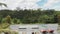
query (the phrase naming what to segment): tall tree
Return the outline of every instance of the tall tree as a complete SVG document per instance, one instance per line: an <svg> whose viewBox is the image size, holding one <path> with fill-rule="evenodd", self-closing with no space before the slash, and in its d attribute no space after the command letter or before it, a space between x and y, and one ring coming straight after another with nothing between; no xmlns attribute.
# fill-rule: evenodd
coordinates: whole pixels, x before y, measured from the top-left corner
<svg viewBox="0 0 60 34"><path fill-rule="evenodd" d="M11 17L8 15L6 18L6 22L10 24L11 24Z"/></svg>

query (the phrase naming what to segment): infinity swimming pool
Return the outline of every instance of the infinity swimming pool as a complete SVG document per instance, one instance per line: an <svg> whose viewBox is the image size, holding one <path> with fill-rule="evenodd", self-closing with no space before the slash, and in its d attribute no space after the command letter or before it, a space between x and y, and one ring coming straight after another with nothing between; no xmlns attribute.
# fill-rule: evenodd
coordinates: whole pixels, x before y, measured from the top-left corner
<svg viewBox="0 0 60 34"><path fill-rule="evenodd" d="M53 34L58 34L57 30L58 26L58 24L20 24L22 25L18 24L20 25L11 25L10 28L11 30L18 31L19 34L42 34L42 32L47 31L46 32L46 34L52 34L48 32L50 31L48 30L54 30ZM42 31L42 30L43 30L44 31Z"/></svg>

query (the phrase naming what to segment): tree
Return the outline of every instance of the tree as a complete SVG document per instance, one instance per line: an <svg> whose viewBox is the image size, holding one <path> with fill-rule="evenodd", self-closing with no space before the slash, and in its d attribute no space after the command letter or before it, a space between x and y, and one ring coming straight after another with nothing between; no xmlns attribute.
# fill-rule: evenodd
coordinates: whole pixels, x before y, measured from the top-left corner
<svg viewBox="0 0 60 34"><path fill-rule="evenodd" d="M2 17L0 15L0 23L2 23Z"/></svg>
<svg viewBox="0 0 60 34"><path fill-rule="evenodd" d="M58 23L58 20L57 15L54 15L54 23ZM58 17L59 17L59 16L58 15Z"/></svg>
<svg viewBox="0 0 60 34"><path fill-rule="evenodd" d="M6 18L6 22L10 24L11 24L11 17L8 15Z"/></svg>
<svg viewBox="0 0 60 34"><path fill-rule="evenodd" d="M17 20L18 19L14 18L13 23L16 24L17 24Z"/></svg>

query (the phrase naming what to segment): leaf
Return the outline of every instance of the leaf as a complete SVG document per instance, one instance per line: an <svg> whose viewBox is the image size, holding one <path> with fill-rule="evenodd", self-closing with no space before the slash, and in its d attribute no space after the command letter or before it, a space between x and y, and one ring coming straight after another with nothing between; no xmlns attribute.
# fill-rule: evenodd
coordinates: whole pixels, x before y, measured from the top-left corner
<svg viewBox="0 0 60 34"><path fill-rule="evenodd" d="M0 3L0 6L4 5L6 7L8 6L4 3Z"/></svg>

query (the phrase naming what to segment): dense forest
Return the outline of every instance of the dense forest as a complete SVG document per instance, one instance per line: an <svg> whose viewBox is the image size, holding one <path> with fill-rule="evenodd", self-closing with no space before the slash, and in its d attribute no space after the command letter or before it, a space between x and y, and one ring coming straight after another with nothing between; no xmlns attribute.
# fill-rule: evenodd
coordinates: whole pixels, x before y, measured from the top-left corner
<svg viewBox="0 0 60 34"><path fill-rule="evenodd" d="M54 9L48 10L43 10L39 9L35 10L29 9L30 10L24 9L26 10L18 9L20 10L16 9L18 10L0 10L0 23L4 23L15 24L33 24L37 23L41 24L46 23L44 24L53 23L60 23L60 11L52 10Z"/></svg>

